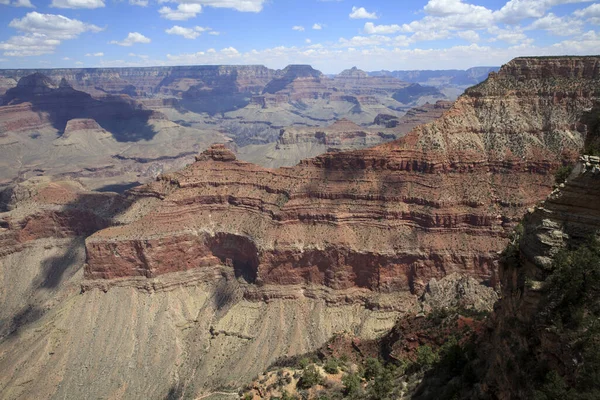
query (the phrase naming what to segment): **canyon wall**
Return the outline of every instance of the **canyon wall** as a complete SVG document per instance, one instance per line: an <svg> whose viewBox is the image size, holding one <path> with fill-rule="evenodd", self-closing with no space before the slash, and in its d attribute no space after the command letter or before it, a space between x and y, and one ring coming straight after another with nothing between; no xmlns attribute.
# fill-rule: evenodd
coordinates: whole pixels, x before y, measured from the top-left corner
<svg viewBox="0 0 600 400"><path fill-rule="evenodd" d="M498 284L497 267L498 253L507 245L509 233L527 209L551 193L556 167L574 158L583 146L587 130L584 116L599 103L600 90L599 57L571 57L567 58L523 58L513 60L485 82L467 91L439 120L416 128L403 139L366 150L325 155L303 161L296 167L271 170L236 160L224 147L214 147L197 158L197 162L179 172L162 176L158 181L138 190L164 200L152 213L129 225L101 231L88 238L86 277L108 279L125 276L155 276L168 272L206 267L220 259L248 281L263 284L316 284L337 288L359 287L382 291L404 290L420 293L427 281L455 272L465 273L491 285Z"/></svg>

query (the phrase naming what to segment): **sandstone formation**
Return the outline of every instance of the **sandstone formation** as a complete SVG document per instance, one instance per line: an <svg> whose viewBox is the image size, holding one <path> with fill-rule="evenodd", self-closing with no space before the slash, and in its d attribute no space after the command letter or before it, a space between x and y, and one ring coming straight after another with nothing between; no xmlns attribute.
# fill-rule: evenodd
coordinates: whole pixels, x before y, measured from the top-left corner
<svg viewBox="0 0 600 400"><path fill-rule="evenodd" d="M207 268L161 275L156 278L137 277L112 280L84 280L82 268L85 258L84 237L103 226L130 223L154 209L161 200L141 190L123 196L86 191L76 182L37 178L17 185L0 195L0 242L5 253L0 254L0 301L0 396L4 399L53 398L166 398L176 393L191 397L203 396L215 391L236 394L239 387L280 357L305 353L319 347L336 332L349 330L364 338L376 338L389 330L399 315L416 312L416 298L402 293L388 295L355 288L335 291L325 287L252 285L236 279L234 267L219 261ZM232 156L221 147L208 153L222 163Z"/></svg>
<svg viewBox="0 0 600 400"><path fill-rule="evenodd" d="M166 175L139 191L165 200L152 213L128 226L116 227L98 232L88 239L86 276L91 279L109 279L126 276L152 277L169 272L207 267L216 262L228 263L245 281L266 284L316 284L338 289L356 287L387 292L402 290L421 293L427 281L455 272L466 273L478 280L495 286L498 282L496 265L499 253L508 241L509 233L526 210L552 191L553 173L563 159L571 159L583 146L587 126L581 122L585 112L597 105L600 83L597 57L523 58L511 61L487 81L467 91L438 121L416 128L403 139L367 150L325 155L303 161L296 167L270 170L240 161L222 161L224 149L216 147L206 152L198 161L182 171Z"/></svg>

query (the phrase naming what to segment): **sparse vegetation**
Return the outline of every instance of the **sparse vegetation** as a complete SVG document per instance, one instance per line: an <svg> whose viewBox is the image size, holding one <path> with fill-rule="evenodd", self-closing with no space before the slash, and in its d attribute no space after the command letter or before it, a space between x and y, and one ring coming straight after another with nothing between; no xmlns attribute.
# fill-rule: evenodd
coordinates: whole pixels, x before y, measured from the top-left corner
<svg viewBox="0 0 600 400"><path fill-rule="evenodd" d="M298 387L302 389L308 389L323 383L323 379L321 375L317 369L314 364L306 366L303 370L303 374L298 383Z"/></svg>
<svg viewBox="0 0 600 400"><path fill-rule="evenodd" d="M339 371L339 364L338 360L334 358L329 358L324 365L324 370L329 374L337 374Z"/></svg>
<svg viewBox="0 0 600 400"><path fill-rule="evenodd" d="M565 182L566 180L573 170L573 166L571 165L566 165L558 168L558 169L555 173L555 182L558 184Z"/></svg>

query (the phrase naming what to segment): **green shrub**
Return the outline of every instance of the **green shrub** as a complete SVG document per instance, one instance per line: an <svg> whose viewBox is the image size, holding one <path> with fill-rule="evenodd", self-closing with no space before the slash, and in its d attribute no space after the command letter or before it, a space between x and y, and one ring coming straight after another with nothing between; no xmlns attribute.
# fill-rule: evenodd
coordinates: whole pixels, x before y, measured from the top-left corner
<svg viewBox="0 0 600 400"><path fill-rule="evenodd" d="M305 358L300 359L299 362L299 367L303 369L307 367L311 362L309 358L303 357Z"/></svg>
<svg viewBox="0 0 600 400"><path fill-rule="evenodd" d="M357 395L361 392L362 387L361 386L361 380L359 375L355 373L349 373L342 378L342 382L344 386L344 395L348 397L353 397Z"/></svg>
<svg viewBox="0 0 600 400"><path fill-rule="evenodd" d="M373 383L369 388L369 393L371 398L375 400L382 400L387 398L392 392L394 388L394 383L393 374L387 369L382 369L380 373L376 376Z"/></svg>
<svg viewBox="0 0 600 400"><path fill-rule="evenodd" d="M323 379L317 369L314 365L309 365L303 369L303 373L302 376L298 382L298 387L303 389L307 389L322 383Z"/></svg>
<svg viewBox="0 0 600 400"><path fill-rule="evenodd" d="M555 173L555 182L558 184L565 182L566 180L573 170L573 166L571 165L566 165L568 166L563 166L559 167L557 171Z"/></svg>
<svg viewBox="0 0 600 400"><path fill-rule="evenodd" d="M417 356L416 363L419 368L423 370L429 369L434 364L439 360L438 354L433 351L431 347L427 345L422 345L417 350Z"/></svg>
<svg viewBox="0 0 600 400"><path fill-rule="evenodd" d="M329 358L331 359L328 359L324 366L324 370L329 374L337 374L339 370L339 365L338 361L334 358Z"/></svg>
<svg viewBox="0 0 600 400"><path fill-rule="evenodd" d="M368 358L365 365L364 372L364 378L368 381L375 378L376 376L380 374L383 369L383 367L378 359L374 358Z"/></svg>

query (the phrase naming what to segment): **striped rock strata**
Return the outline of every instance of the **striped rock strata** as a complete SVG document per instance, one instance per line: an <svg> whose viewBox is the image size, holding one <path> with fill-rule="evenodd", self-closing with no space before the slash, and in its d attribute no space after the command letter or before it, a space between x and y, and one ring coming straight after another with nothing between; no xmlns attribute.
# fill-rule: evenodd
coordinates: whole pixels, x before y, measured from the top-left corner
<svg viewBox="0 0 600 400"><path fill-rule="evenodd" d="M167 272L210 267L219 264L232 266L237 275L257 284L318 284L337 289L359 287L382 291L405 290L420 293L428 280L458 272L495 286L498 254L508 242L509 233L527 209L551 193L556 169L562 162L572 160L584 145L588 129L586 116L598 107L600 96L600 57L515 58L485 82L468 90L440 119L414 129L405 138L367 150L322 155L291 168L267 169L236 160L223 146L216 146L197 157L197 161L182 171L160 177L155 183L137 189L137 194L161 198L161 204L144 217L128 225L105 229L87 238L87 278L106 279L128 276L154 277Z"/></svg>

